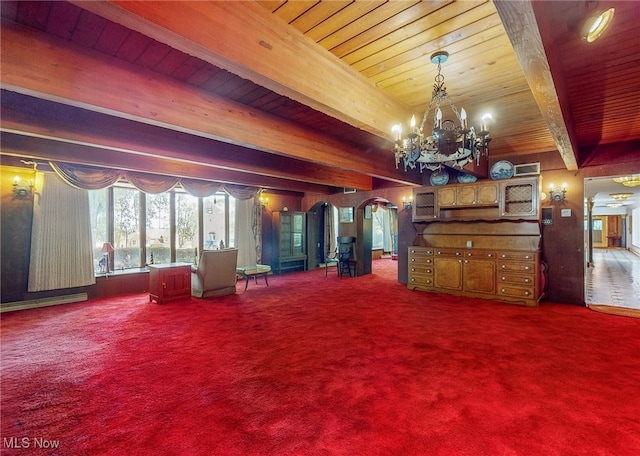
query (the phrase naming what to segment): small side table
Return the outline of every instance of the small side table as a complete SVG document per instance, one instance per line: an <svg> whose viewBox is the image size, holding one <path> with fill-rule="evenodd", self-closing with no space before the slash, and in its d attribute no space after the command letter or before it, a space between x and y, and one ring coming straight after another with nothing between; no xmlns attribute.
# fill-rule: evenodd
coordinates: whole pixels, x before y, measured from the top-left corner
<svg viewBox="0 0 640 456"><path fill-rule="evenodd" d="M271 266L267 265L262 265L258 264L254 266L242 267L238 267L236 270L237 274L243 277L245 281L245 286L244 290L246 291L248 286L249 277L253 277L256 284L257 284L257 277L263 277L267 286L269 285L267 277L271 270Z"/></svg>
<svg viewBox="0 0 640 456"><path fill-rule="evenodd" d="M166 264L161 264L149 265L149 302L155 300L159 305L167 301L181 299L189 299L191 296L191 265L187 263L170 263Z"/></svg>

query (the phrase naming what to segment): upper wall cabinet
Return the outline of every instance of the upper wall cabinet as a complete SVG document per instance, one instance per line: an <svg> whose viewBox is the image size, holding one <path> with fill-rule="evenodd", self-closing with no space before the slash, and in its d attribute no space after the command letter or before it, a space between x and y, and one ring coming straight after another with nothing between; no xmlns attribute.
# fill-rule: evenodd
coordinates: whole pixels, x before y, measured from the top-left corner
<svg viewBox="0 0 640 456"><path fill-rule="evenodd" d="M539 180L536 178L515 181L505 181L500 184L500 213L501 217L510 218L525 218L538 219L540 215L539 198L538 186Z"/></svg>
<svg viewBox="0 0 640 456"><path fill-rule="evenodd" d="M489 181L466 184L458 184L439 187L423 187L414 189L413 221L418 222L456 220L456 221L514 219L538 220L540 215L539 200L539 177L527 177L511 179L503 181Z"/></svg>

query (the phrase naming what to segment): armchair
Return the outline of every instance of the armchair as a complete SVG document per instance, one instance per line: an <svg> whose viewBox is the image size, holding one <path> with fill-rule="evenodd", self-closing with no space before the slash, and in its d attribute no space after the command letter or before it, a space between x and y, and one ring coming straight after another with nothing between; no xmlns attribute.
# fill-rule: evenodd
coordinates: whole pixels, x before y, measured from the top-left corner
<svg viewBox="0 0 640 456"><path fill-rule="evenodd" d="M192 296L201 298L216 297L235 293L237 276L236 273L238 249L233 248L220 250L203 250L200 256L198 266L192 266L191 286L192 288L191 292Z"/></svg>

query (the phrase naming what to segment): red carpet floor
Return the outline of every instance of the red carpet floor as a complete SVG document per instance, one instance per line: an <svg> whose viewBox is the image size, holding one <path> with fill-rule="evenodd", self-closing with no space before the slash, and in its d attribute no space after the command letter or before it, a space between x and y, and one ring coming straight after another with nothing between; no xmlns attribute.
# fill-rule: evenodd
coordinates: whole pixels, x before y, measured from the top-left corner
<svg viewBox="0 0 640 456"><path fill-rule="evenodd" d="M355 278L324 277L324 270L271 276L270 286L238 283L238 294L209 300L192 300L156 305L143 294L2 314L1 381L2 454L93 455L635 455L640 453L640 320L598 313L582 307L547 303L535 308L411 291L397 283L392 260L374 261L374 274Z"/></svg>

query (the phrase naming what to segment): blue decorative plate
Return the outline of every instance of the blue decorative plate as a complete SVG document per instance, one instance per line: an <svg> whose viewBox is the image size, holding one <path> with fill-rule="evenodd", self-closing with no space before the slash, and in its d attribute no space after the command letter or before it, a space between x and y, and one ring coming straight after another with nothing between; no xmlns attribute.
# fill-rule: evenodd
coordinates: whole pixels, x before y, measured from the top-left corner
<svg viewBox="0 0 640 456"><path fill-rule="evenodd" d="M472 183L477 181L477 177L467 173L459 172L457 178L458 182L461 183Z"/></svg>
<svg viewBox="0 0 640 456"><path fill-rule="evenodd" d="M440 171L433 172L430 177L430 182L432 186L436 186L445 185L447 184L449 180L449 176L448 172L444 170L440 170Z"/></svg>
<svg viewBox="0 0 640 456"><path fill-rule="evenodd" d="M510 162L506 160L502 160L497 162L491 167L490 174L491 179L496 180L508 179L514 176L514 165Z"/></svg>

